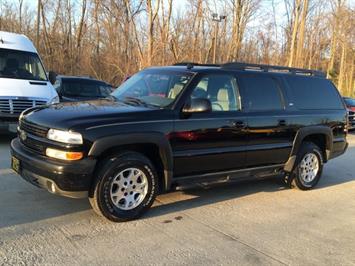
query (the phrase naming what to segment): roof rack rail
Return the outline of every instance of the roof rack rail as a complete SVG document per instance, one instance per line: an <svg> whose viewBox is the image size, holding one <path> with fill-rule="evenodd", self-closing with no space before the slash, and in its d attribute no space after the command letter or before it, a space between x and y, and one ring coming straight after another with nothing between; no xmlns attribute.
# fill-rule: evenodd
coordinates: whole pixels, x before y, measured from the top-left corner
<svg viewBox="0 0 355 266"><path fill-rule="evenodd" d="M192 62L179 62L172 65L175 66L185 66L189 69L193 68L195 66L200 66L215 67L219 67L222 65L216 64L207 64L209 63L203 64Z"/></svg>
<svg viewBox="0 0 355 266"><path fill-rule="evenodd" d="M222 70L223 69L233 69L251 71L269 72L282 73L287 73L297 75L305 75L312 76L325 77L325 73L321 71L297 68L293 68L289 67L279 66L260 64L253 64L237 62L230 62L221 65Z"/></svg>

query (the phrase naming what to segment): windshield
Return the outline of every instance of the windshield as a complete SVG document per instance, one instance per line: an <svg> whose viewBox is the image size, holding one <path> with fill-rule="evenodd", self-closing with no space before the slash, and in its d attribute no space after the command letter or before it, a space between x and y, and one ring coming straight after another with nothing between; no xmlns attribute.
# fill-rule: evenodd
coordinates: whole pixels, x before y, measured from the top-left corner
<svg viewBox="0 0 355 266"><path fill-rule="evenodd" d="M355 106L355 99L346 98L344 99L347 106L353 106L351 107Z"/></svg>
<svg viewBox="0 0 355 266"><path fill-rule="evenodd" d="M183 89L190 79L191 75L185 73L165 72L155 73L142 71L136 74L130 78L114 91L112 95L119 100L130 103L137 104L142 104L153 105L161 108L166 107L173 102Z"/></svg>
<svg viewBox="0 0 355 266"><path fill-rule="evenodd" d="M60 91L61 96L74 97L105 97L109 96L112 91L112 88L108 85L102 82L99 82L94 80L72 79L62 79L62 85Z"/></svg>
<svg viewBox="0 0 355 266"><path fill-rule="evenodd" d="M7 78L33 80L47 81L46 75L40 60L37 54L28 52L19 51L6 49L0 49L0 77Z"/></svg>

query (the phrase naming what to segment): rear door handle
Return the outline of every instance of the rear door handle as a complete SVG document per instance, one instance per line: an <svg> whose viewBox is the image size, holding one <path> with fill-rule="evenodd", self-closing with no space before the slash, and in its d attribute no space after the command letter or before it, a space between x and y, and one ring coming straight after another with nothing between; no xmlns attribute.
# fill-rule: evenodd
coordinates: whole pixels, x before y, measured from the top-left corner
<svg viewBox="0 0 355 266"><path fill-rule="evenodd" d="M279 121L278 125L281 126L286 126L286 120L279 120Z"/></svg>
<svg viewBox="0 0 355 266"><path fill-rule="evenodd" d="M231 123L233 127L238 128L245 128L246 126L244 122L245 121L239 120L235 121L231 121L233 122Z"/></svg>

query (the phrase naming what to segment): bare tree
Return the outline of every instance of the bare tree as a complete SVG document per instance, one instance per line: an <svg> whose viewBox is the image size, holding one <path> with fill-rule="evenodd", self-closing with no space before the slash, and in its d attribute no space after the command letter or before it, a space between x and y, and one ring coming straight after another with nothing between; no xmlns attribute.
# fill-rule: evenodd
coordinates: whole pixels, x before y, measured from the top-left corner
<svg viewBox="0 0 355 266"><path fill-rule="evenodd" d="M312 1L308 0L273 0L266 2L259 0L186 0L182 9L177 8L183 4L178 0L85 0L80 1L70 0L37 0L37 9L23 0L0 0L0 30L24 33L34 40L46 66L62 74L91 75L118 85L124 77L153 64L170 64L179 61L190 61L204 63L213 61L213 49L217 61L222 62L235 60L258 63L277 64L321 69L327 72L328 78L332 79L344 95L354 95L355 27L355 11L349 0ZM212 13L226 14L226 19L221 23L216 31L212 19ZM280 18L281 11L285 10L286 17Z"/></svg>
<svg viewBox="0 0 355 266"><path fill-rule="evenodd" d="M152 63L153 54L154 46L154 31L155 23L158 13L160 4L160 0L156 0L155 7L152 4L152 0L146 0L147 9L148 17L148 42L147 61L147 65L151 65Z"/></svg>

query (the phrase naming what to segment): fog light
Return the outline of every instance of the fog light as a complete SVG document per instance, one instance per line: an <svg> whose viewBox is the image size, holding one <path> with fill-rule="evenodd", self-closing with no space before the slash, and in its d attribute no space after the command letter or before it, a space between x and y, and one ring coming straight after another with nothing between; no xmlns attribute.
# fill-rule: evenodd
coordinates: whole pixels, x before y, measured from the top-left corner
<svg viewBox="0 0 355 266"><path fill-rule="evenodd" d="M77 152L63 151L50 148L47 148L46 151L46 155L49 157L63 160L67 160L71 161L75 160L79 160L83 157L83 153L81 152Z"/></svg>

